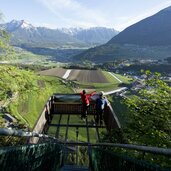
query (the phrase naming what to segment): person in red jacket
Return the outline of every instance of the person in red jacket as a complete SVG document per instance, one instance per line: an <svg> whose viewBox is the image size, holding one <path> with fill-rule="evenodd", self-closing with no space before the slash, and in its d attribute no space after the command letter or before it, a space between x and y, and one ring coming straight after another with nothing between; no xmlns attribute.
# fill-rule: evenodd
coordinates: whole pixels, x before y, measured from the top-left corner
<svg viewBox="0 0 171 171"><path fill-rule="evenodd" d="M81 119L85 119L87 116L87 111L90 103L89 100L90 97L95 94L95 92L89 93L91 94L86 94L86 91L84 90L79 94L81 95L82 105L82 110Z"/></svg>

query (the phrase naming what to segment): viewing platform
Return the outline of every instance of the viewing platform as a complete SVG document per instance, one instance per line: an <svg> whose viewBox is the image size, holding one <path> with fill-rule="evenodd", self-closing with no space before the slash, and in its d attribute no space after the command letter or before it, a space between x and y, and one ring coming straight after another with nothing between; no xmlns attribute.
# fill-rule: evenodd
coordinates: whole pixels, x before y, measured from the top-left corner
<svg viewBox="0 0 171 171"><path fill-rule="evenodd" d="M163 168L157 164L146 162L144 156L149 156L156 155L156 159L165 159L166 163L171 161L171 149L167 149L129 144L116 144L104 141L104 135L107 135L109 139L113 131L122 129L118 119L111 106L109 105L105 107L103 119L103 124L96 124L95 119L96 115L95 102L98 97L98 94L92 96L88 110L87 118L83 120L80 118L82 110L82 106L80 96L79 94L55 94L49 98L32 132L27 132L14 130L2 129L0 131L0 136L15 136L28 137L26 145L0 148L0 167L2 171L28 170L45 171L49 170L64 171L142 171L169 171L171 167L169 168Z"/></svg>

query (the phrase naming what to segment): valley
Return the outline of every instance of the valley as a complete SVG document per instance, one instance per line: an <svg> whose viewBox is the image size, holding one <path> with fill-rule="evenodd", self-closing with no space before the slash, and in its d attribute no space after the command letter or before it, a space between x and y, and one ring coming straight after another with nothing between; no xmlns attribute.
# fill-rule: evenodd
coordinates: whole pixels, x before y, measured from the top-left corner
<svg viewBox="0 0 171 171"><path fill-rule="evenodd" d="M2 1L0 9L0 139L0 170L4 171L9 170L48 171L59 170L57 171L71 170L114 171L112 170L139 171L170 170L171 166L171 65L171 6L171 2L157 1L138 1L132 2L112 0L107 1L51 0L28 0L30 1L10 2Z"/></svg>

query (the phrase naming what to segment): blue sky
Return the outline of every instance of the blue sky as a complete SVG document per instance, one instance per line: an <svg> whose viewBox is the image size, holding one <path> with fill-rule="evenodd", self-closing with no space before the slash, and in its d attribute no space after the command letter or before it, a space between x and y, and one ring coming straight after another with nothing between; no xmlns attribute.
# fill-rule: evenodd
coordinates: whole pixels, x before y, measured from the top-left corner
<svg viewBox="0 0 171 171"><path fill-rule="evenodd" d="M21 20L23 19L32 24L36 26L44 26L52 28L65 27L90 27L101 26L114 28L121 31L128 26L142 19L154 14L162 9L166 7L171 6L171 0L0 0L0 10L4 15L4 21L7 22L11 21L12 19Z"/></svg>

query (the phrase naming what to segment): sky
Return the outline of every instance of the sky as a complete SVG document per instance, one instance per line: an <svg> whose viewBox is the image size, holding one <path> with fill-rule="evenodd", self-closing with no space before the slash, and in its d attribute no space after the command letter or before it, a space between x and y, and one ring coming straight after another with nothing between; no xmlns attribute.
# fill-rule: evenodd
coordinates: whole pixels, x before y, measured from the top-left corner
<svg viewBox="0 0 171 171"><path fill-rule="evenodd" d="M3 13L3 18L4 22L8 22L14 19L17 20L24 20L30 23L35 26L43 26L51 28L74 27L81 27L85 28L94 27L104 27L113 28L119 31L121 31L127 27L147 17L152 15L165 8L171 5L171 0L0 0L0 12Z"/></svg>

